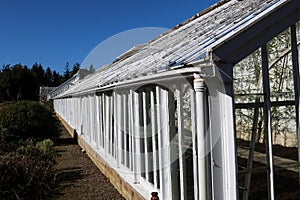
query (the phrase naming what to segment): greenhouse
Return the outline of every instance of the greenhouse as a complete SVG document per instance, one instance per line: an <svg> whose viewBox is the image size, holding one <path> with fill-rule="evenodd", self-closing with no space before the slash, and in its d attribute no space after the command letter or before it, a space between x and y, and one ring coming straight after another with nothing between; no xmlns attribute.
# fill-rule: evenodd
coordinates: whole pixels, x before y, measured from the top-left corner
<svg viewBox="0 0 300 200"><path fill-rule="evenodd" d="M78 82L70 85L62 91L58 89L51 93L56 112L98 167L110 180L126 199L151 199L151 192L157 192L160 199L231 199L291 199L299 197L300 181L300 152L299 103L300 81L299 77L300 11L300 0L223 0L182 23L165 33L143 45L136 46L119 57L111 64L101 67Z"/></svg>

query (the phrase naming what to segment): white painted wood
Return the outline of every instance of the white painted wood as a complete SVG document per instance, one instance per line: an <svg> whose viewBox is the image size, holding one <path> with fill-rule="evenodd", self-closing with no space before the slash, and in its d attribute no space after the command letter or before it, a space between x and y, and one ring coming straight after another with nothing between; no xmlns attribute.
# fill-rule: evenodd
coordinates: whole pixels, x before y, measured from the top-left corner
<svg viewBox="0 0 300 200"><path fill-rule="evenodd" d="M87 98L85 95L83 98L83 107L82 111L83 117L84 118L82 130L83 132L82 131L84 138L87 131L87 127L86 129L87 125L87 120L88 122L87 116L87 112L86 114L87 108Z"/></svg>
<svg viewBox="0 0 300 200"><path fill-rule="evenodd" d="M113 100L112 96L110 96L108 97L109 101L109 152L110 156L114 157L113 156L113 143L112 139L113 141L113 135L112 137L114 129L112 120L113 110Z"/></svg>
<svg viewBox="0 0 300 200"><path fill-rule="evenodd" d="M266 45L265 45L261 47L262 59L262 72L263 80L264 102L264 113L265 133L267 153L268 181L268 195L269 199L273 200L275 198L274 187L274 171L273 162L272 141L272 133L271 114L271 110L270 89L269 74L268 57L268 53Z"/></svg>
<svg viewBox="0 0 300 200"><path fill-rule="evenodd" d="M105 155L107 156L109 153L109 128L110 130L109 125L109 119L110 115L109 110L109 100L107 95L103 94L104 100L104 104L105 108L104 113L105 111L105 119L104 117L105 125L105 133L104 131L105 138L104 136L105 142L104 140L105 146Z"/></svg>
<svg viewBox="0 0 300 200"><path fill-rule="evenodd" d="M199 199L201 200L205 200L207 196L207 184L206 177L207 179L206 168L206 158L205 160L206 155L205 136L206 132L205 125L207 119L205 117L205 111L204 98L206 98L206 88L204 85L204 80L202 79L195 79L194 81L194 85L196 93L195 95L196 99L196 117L197 121L196 125L197 135L197 147L198 153L197 151L198 159L198 171Z"/></svg>
<svg viewBox="0 0 300 200"><path fill-rule="evenodd" d="M163 189L162 193L163 197L162 199L172 199L173 197L172 189L171 168L170 142L169 111L169 104L168 106L169 100L168 95L169 95L167 90L161 89L157 87L158 93L161 93L158 97L160 104L159 102L158 116L160 115L159 124L160 122L160 129L158 129L159 137L161 141L159 145L161 148L159 155L159 156L161 160L161 165L162 169L160 169L161 173L160 172L161 182L161 188Z"/></svg>
<svg viewBox="0 0 300 200"><path fill-rule="evenodd" d="M186 172L185 153L185 136L184 132L183 115L183 107L181 90L180 89L176 89L175 93L177 97L177 110L178 130L178 140L179 160L179 164L180 184L180 199L182 200L187 199L187 185Z"/></svg>
<svg viewBox="0 0 300 200"><path fill-rule="evenodd" d="M233 77L232 72L233 66L229 64L223 64L217 68L223 69L217 72L215 77L206 77L205 80L209 90L209 128L207 133L210 134L210 155L209 160L211 167L211 174L210 176L212 180L212 188L207 188L208 196L212 195L211 199L229 199L233 200L237 199L237 194L236 165L237 167L236 156L235 139L233 109L233 90L232 83ZM197 177L201 177L199 173Z"/></svg>
<svg viewBox="0 0 300 200"><path fill-rule="evenodd" d="M84 117L83 111L84 107L84 97L80 97L80 104L81 102L80 109L80 117L81 115L80 119L81 118L80 122L79 126L80 124L79 131L79 135L80 133L82 136L83 132Z"/></svg>
<svg viewBox="0 0 300 200"><path fill-rule="evenodd" d="M94 96L95 100L95 116L94 114L95 120L95 128L96 128L95 132L95 136L96 148L99 149L99 143L100 133L99 135L100 131L100 126L99 111L99 97L96 95Z"/></svg>
<svg viewBox="0 0 300 200"><path fill-rule="evenodd" d="M87 115L87 129L86 138L90 144L91 141L91 128L92 124L91 119L91 103L90 99L91 100L90 96L87 96L87 110L85 111Z"/></svg>
<svg viewBox="0 0 300 200"><path fill-rule="evenodd" d="M161 90L157 85L156 87L156 103L157 101L156 108L156 112L157 128L158 146L158 152L157 154L159 163L158 167L160 187L160 190L163 196L163 200L166 196L167 198L165 191L165 183L163 178L164 174L163 161L163 155L162 133L162 127L163 125L161 119L161 106L162 108L161 99Z"/></svg>
<svg viewBox="0 0 300 200"><path fill-rule="evenodd" d="M123 132L124 148L123 152L124 160L124 165L127 167L129 167L129 161L127 147L127 136L129 128L129 124L127 118L128 120L128 102L127 93L124 93L123 96Z"/></svg>
<svg viewBox="0 0 300 200"><path fill-rule="evenodd" d="M132 91L130 91L128 97L128 103L129 115L128 119L129 125L129 132L128 130L129 138L129 153L128 151L129 157L129 167L132 172L133 170L133 136L134 125L133 114L133 102Z"/></svg>
<svg viewBox="0 0 300 200"><path fill-rule="evenodd" d="M112 120L113 122L111 126L113 126L113 132L112 137L113 135L112 142L112 155L116 160L117 149L116 151L117 147L117 134L118 136L117 131L118 133L117 126L117 113L116 115L117 111L116 107L117 105L117 98L116 93L114 90L112 98L113 104L113 113Z"/></svg>
<svg viewBox="0 0 300 200"><path fill-rule="evenodd" d="M300 95L300 79L299 60L299 53L297 43L297 38L296 25L292 25L291 28L291 41L292 53L293 69L294 89L295 96L296 120L296 130L298 146L298 161L300 164ZM298 169L299 175L299 185L300 183L300 165Z"/></svg>
<svg viewBox="0 0 300 200"><path fill-rule="evenodd" d="M117 92L116 97L117 97L116 102L117 100L116 109L116 117L115 115L116 120L115 122L117 129L117 135L116 133L117 139L116 150L117 167L120 167L122 160L123 155L122 152L122 125L123 122L122 117L122 98L121 94L118 94Z"/></svg>
<svg viewBox="0 0 300 200"><path fill-rule="evenodd" d="M98 97L99 101L99 147L102 149L104 145L103 144L103 128L104 130L103 126L104 128L103 119L103 115L104 117L103 112L102 97L101 93Z"/></svg>
<svg viewBox="0 0 300 200"><path fill-rule="evenodd" d="M104 99L103 101L103 94L101 95L99 95L99 102L100 114L99 119L100 117L100 145L104 150L104 138L105 126L104 119L105 115L103 103Z"/></svg>
<svg viewBox="0 0 300 200"><path fill-rule="evenodd" d="M199 193L198 184L198 176L197 151L197 145L196 122L196 117L195 110L196 112L195 105L195 92L193 88L190 88L190 92L191 110L191 122L192 138L192 142L193 150L192 148L193 156L193 171L194 189L194 199L196 200L199 198L198 191Z"/></svg>
<svg viewBox="0 0 300 200"><path fill-rule="evenodd" d="M158 188L157 179L158 181L158 173L157 175L158 165L157 149L156 136L157 132L156 127L156 123L155 100L154 92L152 91L150 91L150 95L151 113L151 122L152 140L152 147L153 153L152 151L153 161L153 170L154 188Z"/></svg>
<svg viewBox="0 0 300 200"><path fill-rule="evenodd" d="M143 132L144 136L143 140L144 144L144 156L145 162L144 160L145 165L144 170L145 168L145 177L147 182L149 182L149 163L148 146L148 141L147 124L147 115L148 109L147 111L147 106L146 91L142 92L142 96L143 114Z"/></svg>
<svg viewBox="0 0 300 200"><path fill-rule="evenodd" d="M133 134L134 150L134 158L134 181L135 183L139 183L140 182L141 170L141 156L140 137L141 137L139 121L139 94L136 92L132 90L131 91L133 99L133 109L134 118L133 116L134 126Z"/></svg>
<svg viewBox="0 0 300 200"><path fill-rule="evenodd" d="M96 112L97 114L96 99L97 101L96 96L95 94L91 97L92 99L92 120L93 124L92 129L92 143L95 147L97 144L97 119Z"/></svg>

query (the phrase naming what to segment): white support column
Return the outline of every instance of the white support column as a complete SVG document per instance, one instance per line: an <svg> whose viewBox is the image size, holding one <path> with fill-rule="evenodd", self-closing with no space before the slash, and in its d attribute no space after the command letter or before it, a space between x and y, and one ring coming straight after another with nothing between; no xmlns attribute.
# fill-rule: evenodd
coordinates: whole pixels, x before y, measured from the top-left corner
<svg viewBox="0 0 300 200"><path fill-rule="evenodd" d="M86 136L87 134L87 139L90 145L91 141L91 129L92 125L91 114L91 98L89 94L87 97L87 108L88 108L86 112L87 112L88 119L87 122L87 131L88 129Z"/></svg>
<svg viewBox="0 0 300 200"><path fill-rule="evenodd" d="M299 61L299 55L297 43L297 38L296 25L292 25L291 28L291 38L292 58L293 64L294 88L295 98L296 126L296 130L298 145L298 161L300 164L300 108L299 110L300 106L300 80ZM299 175L299 186L300 184L300 165L298 169Z"/></svg>
<svg viewBox="0 0 300 200"><path fill-rule="evenodd" d="M113 156L113 135L112 137L114 129L112 121L113 113L113 100L112 96L110 96L108 97L109 101L109 152L110 156L114 157Z"/></svg>
<svg viewBox="0 0 300 200"><path fill-rule="evenodd" d="M191 117L192 141L193 151L192 149L193 155L193 164L194 190L194 199L196 200L199 198L198 191L199 193L198 184L198 169L197 150L197 142L196 123L196 115L195 96L195 92L193 88L190 89L191 108Z"/></svg>
<svg viewBox="0 0 300 200"><path fill-rule="evenodd" d="M80 135L83 134L83 130L84 118L83 110L84 108L84 97L80 97L80 120L79 129L79 133Z"/></svg>
<svg viewBox="0 0 300 200"><path fill-rule="evenodd" d="M95 93L93 97L94 101L94 129L95 127L94 133L94 137L95 147L98 148L98 141L99 127L98 106L98 98L96 94Z"/></svg>
<svg viewBox="0 0 300 200"><path fill-rule="evenodd" d="M141 134L140 130L139 115L139 95L138 93L131 90L132 95L133 99L133 103L134 125L133 135L134 149L134 181L135 183L139 183L140 182L141 172L141 161L140 142Z"/></svg>
<svg viewBox="0 0 300 200"><path fill-rule="evenodd" d="M97 98L96 100L96 96L95 94L91 97L92 99L92 124L93 122L92 127L92 144L95 146L97 146L97 137L96 139L97 133L97 115L96 117L97 109L96 102Z"/></svg>
<svg viewBox="0 0 300 200"><path fill-rule="evenodd" d="M95 125L95 140L96 148L99 149L99 138L100 126L99 111L99 99L97 95L95 93L94 97L95 101L94 99L94 106L95 112L94 116L95 120L94 119Z"/></svg>
<svg viewBox="0 0 300 200"><path fill-rule="evenodd" d="M133 170L133 139L134 127L133 110L133 101L132 92L130 91L128 95L128 102L129 116L128 118L129 128L128 132L129 138L128 137L129 143L129 148L128 146L129 151L128 155L129 163L129 167L132 172Z"/></svg>
<svg viewBox="0 0 300 200"><path fill-rule="evenodd" d="M153 170L154 188L158 188L158 182L157 184L158 176L158 172L157 174L158 166L157 148L156 139L157 130L156 127L156 114L155 109L156 111L155 104L155 99L154 92L152 91L150 92L150 96L151 114L151 121L152 139L152 147L153 165Z"/></svg>
<svg viewBox="0 0 300 200"><path fill-rule="evenodd" d="M116 133L117 138L117 142L116 146L117 154L116 156L117 160L117 167L120 167L123 157L122 150L122 126L123 128L122 122L123 124L122 115L122 98L121 94L116 94L116 102L117 100L116 108L117 112L115 117L116 119L115 123L117 127L117 135Z"/></svg>
<svg viewBox="0 0 300 200"><path fill-rule="evenodd" d="M128 102L127 93L124 93L123 96L123 133L124 147L123 151L124 163L125 166L129 166L129 161L127 147L127 136L129 128L129 123L127 119L128 119Z"/></svg>
<svg viewBox="0 0 300 200"><path fill-rule="evenodd" d="M235 136L234 124L233 105L233 64L227 64L219 63L216 67L215 76L211 77L205 77L205 82L208 89L209 101L208 100L209 108L209 112L208 116L209 124L208 129L209 139L207 140L210 144L208 150L211 156L208 159L211 169L207 170L211 173L211 182L207 188L207 197L211 196L212 199L228 199L233 200L237 199L237 177L236 173L237 167L236 157ZM206 123L204 127L207 127Z"/></svg>
<svg viewBox="0 0 300 200"><path fill-rule="evenodd" d="M265 45L261 47L262 59L262 70L263 80L264 102L264 116L265 132L267 160L268 174L267 176L268 180L268 198L272 200L273 200L275 196L274 191L274 171L273 162L272 141L272 134L271 113L271 108L270 91L269 74L268 57L268 53L266 45Z"/></svg>
<svg viewBox="0 0 300 200"><path fill-rule="evenodd" d="M117 138L118 134L117 125L118 121L117 120L117 107L116 109L117 103L117 96L115 91L114 91L112 96L113 104L113 113L112 120L113 118L113 122L112 126L113 125L112 144L112 148L113 152L112 155L116 160L117 150Z"/></svg>
<svg viewBox="0 0 300 200"><path fill-rule="evenodd" d="M87 115L87 98L85 95L83 98L83 103L82 107L83 107L82 111L84 118L83 116L83 121L82 126L83 124L82 130L83 136L84 138L87 131L87 120L88 122Z"/></svg>
<svg viewBox="0 0 300 200"><path fill-rule="evenodd" d="M105 111L104 109L105 115L104 114L105 118L104 119L105 123L104 140L105 155L107 156L109 153L109 129L110 131L109 122L110 113L109 110L109 98L105 93L104 95L103 93L104 103Z"/></svg>
<svg viewBox="0 0 300 200"><path fill-rule="evenodd" d="M207 121L207 119L205 115L206 106L204 102L205 102L205 98L207 98L206 93L206 87L204 81L204 79L198 78L197 77L194 81L194 88L196 93L195 98L196 96L196 117L197 121L196 126L197 136L197 140L198 170L198 174L199 196L199 200L206 200L207 198L207 184L206 163L206 127L205 125Z"/></svg>
<svg viewBox="0 0 300 200"><path fill-rule="evenodd" d="M160 176L161 184L160 186L162 190L162 199L172 199L174 198L172 189L171 166L171 158L170 151L171 147L170 142L170 130L169 123L170 125L169 116L169 91L157 87L158 111L157 109L158 119L158 124L161 124L158 126L159 148L160 146L159 153L159 157L161 165L160 168Z"/></svg>
<svg viewBox="0 0 300 200"><path fill-rule="evenodd" d="M89 103L90 109L89 113L90 119L89 118L90 124L90 144L94 143L93 142L94 126L94 110L93 105L94 105L93 101L93 97L91 94L89 97Z"/></svg>
<svg viewBox="0 0 300 200"><path fill-rule="evenodd" d="M159 163L158 167L159 175L159 182L161 194L163 195L163 198L161 199L166 199L164 198L168 196L167 195L165 187L165 183L163 178L164 174L163 161L163 156L162 133L162 128L164 125L162 124L161 117L161 110L162 106L161 101L161 90L158 85L157 87L156 85L156 103L157 101L156 108L156 112L157 128L158 146L158 152L157 154Z"/></svg>
<svg viewBox="0 0 300 200"><path fill-rule="evenodd" d="M179 160L179 164L180 188L180 200L188 199L187 198L187 186L186 171L185 152L186 151L185 144L184 122L183 119L183 109L182 96L180 88L178 89L176 89L177 103L177 109L178 129L178 140Z"/></svg>
<svg viewBox="0 0 300 200"><path fill-rule="evenodd" d="M105 128L104 119L103 121L105 114L103 108L103 95L99 95L99 106L100 112L99 112L100 128L100 134L99 132L100 137L99 141L100 143L100 145L103 149L104 147L104 134L105 130L104 126Z"/></svg>
<svg viewBox="0 0 300 200"><path fill-rule="evenodd" d="M145 153L144 151L145 167L145 176L147 183L149 180L149 162L148 145L148 140L147 123L147 112L148 112L147 108L147 104L146 91L142 92L142 96L143 114L143 137L144 147Z"/></svg>

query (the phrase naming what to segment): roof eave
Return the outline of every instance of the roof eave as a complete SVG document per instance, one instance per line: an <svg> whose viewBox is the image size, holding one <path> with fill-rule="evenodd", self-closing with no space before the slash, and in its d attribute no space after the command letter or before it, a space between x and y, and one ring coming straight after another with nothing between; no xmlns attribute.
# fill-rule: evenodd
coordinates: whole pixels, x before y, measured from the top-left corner
<svg viewBox="0 0 300 200"><path fill-rule="evenodd" d="M211 57L216 62L237 64L241 60L260 47L261 45L266 43L281 32L297 22L300 18L300 0L281 0L261 13L256 16L255 19L251 20L245 24L242 28L237 31L232 33L226 37L221 40L210 49Z"/></svg>

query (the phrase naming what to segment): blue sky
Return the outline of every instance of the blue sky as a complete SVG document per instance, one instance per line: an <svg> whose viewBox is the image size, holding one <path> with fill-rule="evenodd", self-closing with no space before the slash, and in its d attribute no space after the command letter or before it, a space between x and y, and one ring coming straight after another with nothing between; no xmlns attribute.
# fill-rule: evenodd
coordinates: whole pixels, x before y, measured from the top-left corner
<svg viewBox="0 0 300 200"><path fill-rule="evenodd" d="M76 62L81 64L89 53L99 44L117 34L133 29L144 27L157 27L169 29L204 9L219 1L217 0L152 0L150 1L142 0L52 0L0 0L0 65L21 63L30 67L36 62L57 71L62 74L65 66L68 61L72 67ZM158 32L144 34L143 40L147 41L160 33Z"/></svg>

